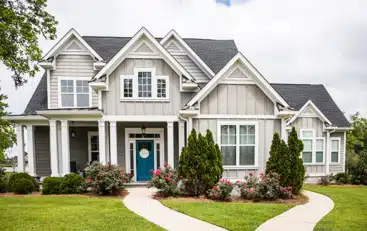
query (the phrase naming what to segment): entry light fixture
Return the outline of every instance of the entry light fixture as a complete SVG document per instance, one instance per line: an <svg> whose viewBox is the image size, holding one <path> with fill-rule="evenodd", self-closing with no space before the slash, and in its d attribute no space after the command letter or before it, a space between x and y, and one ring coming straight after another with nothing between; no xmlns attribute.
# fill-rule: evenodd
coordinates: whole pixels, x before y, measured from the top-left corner
<svg viewBox="0 0 367 231"><path fill-rule="evenodd" d="M146 128L143 123L143 126L141 128L141 132L143 136L146 134Z"/></svg>

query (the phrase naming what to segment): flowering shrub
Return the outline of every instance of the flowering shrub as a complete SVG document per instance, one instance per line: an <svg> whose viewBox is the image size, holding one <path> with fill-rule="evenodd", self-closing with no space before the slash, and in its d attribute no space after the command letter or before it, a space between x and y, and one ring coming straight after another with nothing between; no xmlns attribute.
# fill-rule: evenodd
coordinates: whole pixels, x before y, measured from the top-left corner
<svg viewBox="0 0 367 231"><path fill-rule="evenodd" d="M261 173L259 178L255 176L251 172L249 177L245 177L245 182L237 182L241 192L241 196L245 199L253 200L257 201L262 200L276 200L280 198L286 199L292 197L292 190L293 190L292 186L286 187L282 187L280 184L280 175L271 171L267 174Z"/></svg>
<svg viewBox="0 0 367 231"><path fill-rule="evenodd" d="M87 187L91 187L92 191L98 194L116 194L119 190L123 189L124 184L131 181L132 175L130 174L125 174L123 169L109 163L104 165L96 161L87 166L85 170L86 174L86 181Z"/></svg>
<svg viewBox="0 0 367 231"><path fill-rule="evenodd" d="M209 198L216 199L225 200L230 197L231 193L233 189L233 185L229 180L225 180L223 179L221 180L209 190L208 189L208 194Z"/></svg>
<svg viewBox="0 0 367 231"><path fill-rule="evenodd" d="M181 191L182 181L182 177L178 177L177 172L170 166L166 163L165 164L163 169L160 168L156 170L151 170L152 179L148 183L148 187L154 187L158 189L158 193L163 196L167 197L168 196L177 196L181 194L182 190Z"/></svg>

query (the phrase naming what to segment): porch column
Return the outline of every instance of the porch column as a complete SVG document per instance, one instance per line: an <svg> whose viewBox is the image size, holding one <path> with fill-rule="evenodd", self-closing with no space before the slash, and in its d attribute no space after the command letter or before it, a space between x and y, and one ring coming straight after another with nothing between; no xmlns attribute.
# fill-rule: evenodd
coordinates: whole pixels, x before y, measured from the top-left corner
<svg viewBox="0 0 367 231"><path fill-rule="evenodd" d="M185 125L184 121L179 121L178 123L178 127L179 133L178 131L179 138L178 136L179 142L178 142L179 144L179 156L181 155L182 149L185 145Z"/></svg>
<svg viewBox="0 0 367 231"><path fill-rule="evenodd" d="M110 141L110 148L111 164L115 164L116 165L118 164L117 153L117 136L116 121L110 121L110 137L109 135Z"/></svg>
<svg viewBox="0 0 367 231"><path fill-rule="evenodd" d="M62 120L61 123L61 133L62 151L62 175L66 175L66 174L70 173L70 151L69 128L68 121L66 120Z"/></svg>
<svg viewBox="0 0 367 231"><path fill-rule="evenodd" d="M173 122L167 122L167 155L167 163L172 167L174 167L174 135Z"/></svg>
<svg viewBox="0 0 367 231"><path fill-rule="evenodd" d="M325 153L325 169L326 167L325 173L328 174L329 174L329 165L330 161L329 161L331 157L330 146L331 148L330 143L330 132L328 129L326 132L326 139L325 150L326 148Z"/></svg>
<svg viewBox="0 0 367 231"><path fill-rule="evenodd" d="M17 139L17 152L18 156L17 161L18 172L24 172L25 170L24 152L24 141L23 126L18 124L16 125Z"/></svg>
<svg viewBox="0 0 367 231"><path fill-rule="evenodd" d="M287 136L286 123L286 119L285 117L281 117L281 139L285 141L287 144Z"/></svg>
<svg viewBox="0 0 367 231"><path fill-rule="evenodd" d="M105 121L100 120L99 122L98 120L98 124L99 130L98 128L99 136L99 162L103 164L107 163L106 162L106 152L105 129Z"/></svg>
<svg viewBox="0 0 367 231"><path fill-rule="evenodd" d="M29 175L34 176L36 176L36 165L35 161L34 142L34 133L33 126L31 125L27 125L27 144L28 162L28 171Z"/></svg>
<svg viewBox="0 0 367 231"><path fill-rule="evenodd" d="M51 120L49 121L50 127L50 145L51 169L51 176L59 176L58 156L57 139L57 133L56 124L56 120Z"/></svg>
<svg viewBox="0 0 367 231"><path fill-rule="evenodd" d="M187 124L188 128L188 131L186 135L187 141L188 139L188 138L193 128L193 124L192 117L189 117L188 120L188 126Z"/></svg>

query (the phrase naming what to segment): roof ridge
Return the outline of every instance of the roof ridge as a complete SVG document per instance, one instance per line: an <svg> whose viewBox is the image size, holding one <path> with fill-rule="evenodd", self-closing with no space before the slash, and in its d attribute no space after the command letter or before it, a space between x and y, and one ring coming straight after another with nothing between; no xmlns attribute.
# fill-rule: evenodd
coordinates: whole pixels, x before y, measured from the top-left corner
<svg viewBox="0 0 367 231"><path fill-rule="evenodd" d="M84 35L81 37L87 37L92 38L90 37L97 38L131 38L134 36L109 36L93 35ZM182 38L182 39L186 40L185 39L197 40L214 41L234 41L232 42L236 41L233 39L221 39L205 38ZM162 37L153 37L156 39L162 39Z"/></svg>
<svg viewBox="0 0 367 231"><path fill-rule="evenodd" d="M301 83L271 83L269 84L276 85L302 85L317 86L325 86L322 84L315 84Z"/></svg>

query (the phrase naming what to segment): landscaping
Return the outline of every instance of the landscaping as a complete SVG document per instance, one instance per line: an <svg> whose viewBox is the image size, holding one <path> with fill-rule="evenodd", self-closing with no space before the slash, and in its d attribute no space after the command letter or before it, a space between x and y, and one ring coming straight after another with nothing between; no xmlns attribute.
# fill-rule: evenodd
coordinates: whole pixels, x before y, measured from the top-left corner
<svg viewBox="0 0 367 231"><path fill-rule="evenodd" d="M355 186L351 185L339 186L326 186L328 187L317 185L306 185L305 189L328 196L332 199L335 204L334 209L321 220L317 225L314 230L326 231L330 230L337 231L341 230L346 231L351 231L366 230L367 224L366 214L367 214L367 186Z"/></svg>

